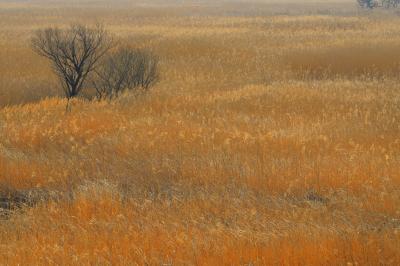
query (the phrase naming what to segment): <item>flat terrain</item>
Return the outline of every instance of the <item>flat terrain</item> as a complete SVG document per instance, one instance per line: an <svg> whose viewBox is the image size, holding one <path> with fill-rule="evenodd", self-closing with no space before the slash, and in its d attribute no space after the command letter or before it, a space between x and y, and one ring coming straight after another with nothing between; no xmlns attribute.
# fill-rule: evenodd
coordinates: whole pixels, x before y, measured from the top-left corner
<svg viewBox="0 0 400 266"><path fill-rule="evenodd" d="M395 11L360 12L351 1L323 4L310 1L300 4L261 2L224 2L123 1L110 5L111 1L62 2L52 1L0 1L0 265L340 265L400 265L400 19ZM113 102L90 101L90 90L71 103L71 112L65 113L66 102L48 63L31 51L29 41L35 29L51 26L65 27L72 23L93 24L100 21L125 45L149 48L160 57L161 81L146 95L126 95Z"/></svg>

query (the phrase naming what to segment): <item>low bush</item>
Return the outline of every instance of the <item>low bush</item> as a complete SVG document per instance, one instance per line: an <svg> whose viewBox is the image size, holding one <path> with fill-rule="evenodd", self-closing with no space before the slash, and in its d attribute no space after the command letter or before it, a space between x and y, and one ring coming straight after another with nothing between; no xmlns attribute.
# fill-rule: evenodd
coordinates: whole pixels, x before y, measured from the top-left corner
<svg viewBox="0 0 400 266"><path fill-rule="evenodd" d="M107 56L103 62L95 72L95 74L92 79L92 84L97 93L97 98L102 99L106 98L110 99L119 95L123 92L129 90L142 90L146 91L157 82L159 77L158 68L158 58L152 53L148 51L135 49L123 48Z"/></svg>

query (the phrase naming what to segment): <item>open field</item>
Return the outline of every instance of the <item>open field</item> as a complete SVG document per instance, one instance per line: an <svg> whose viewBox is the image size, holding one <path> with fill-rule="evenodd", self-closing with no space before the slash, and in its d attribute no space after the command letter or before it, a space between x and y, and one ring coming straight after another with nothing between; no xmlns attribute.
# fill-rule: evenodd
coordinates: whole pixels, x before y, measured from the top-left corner
<svg viewBox="0 0 400 266"><path fill-rule="evenodd" d="M0 265L347 265L400 265L400 19L395 12L360 13L350 0L321 4L308 1L299 8L263 1L249 3L213 1L198 3L121 1L111 6L108 1L87 1L83 4L52 1L5 2L0 1L0 198L8 197L17 204L29 198L29 203L11 213L0 210ZM160 56L161 80L148 95L126 95L112 102L89 101L90 91L81 99L73 99L71 112L65 113L66 102L47 62L31 52L29 39L35 29L56 25L62 28L74 22L91 24L100 21L126 45L149 48Z"/></svg>

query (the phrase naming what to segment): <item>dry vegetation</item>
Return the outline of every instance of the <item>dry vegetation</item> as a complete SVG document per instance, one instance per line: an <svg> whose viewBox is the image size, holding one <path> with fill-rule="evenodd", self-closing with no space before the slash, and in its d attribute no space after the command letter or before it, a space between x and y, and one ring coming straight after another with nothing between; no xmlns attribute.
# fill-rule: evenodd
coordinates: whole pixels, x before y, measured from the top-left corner
<svg viewBox="0 0 400 266"><path fill-rule="evenodd" d="M186 16L196 11L206 14L213 7L117 7L113 9L90 5L83 9L21 4L1 4L0 15L0 160L0 198L9 195L17 206L11 214L4 211L0 224L0 265L77 265L142 264L161 265L400 265L400 37L399 18L394 16L274 15L251 16L249 10L238 16ZM111 31L129 45L150 49L160 56L161 80L151 93L141 96L126 95L112 102L93 102L83 99L72 101L72 112L65 114L66 100L52 96L62 95L46 61L35 55L29 48L29 39L33 30L50 25L68 26L70 22L92 23L101 18Z"/></svg>

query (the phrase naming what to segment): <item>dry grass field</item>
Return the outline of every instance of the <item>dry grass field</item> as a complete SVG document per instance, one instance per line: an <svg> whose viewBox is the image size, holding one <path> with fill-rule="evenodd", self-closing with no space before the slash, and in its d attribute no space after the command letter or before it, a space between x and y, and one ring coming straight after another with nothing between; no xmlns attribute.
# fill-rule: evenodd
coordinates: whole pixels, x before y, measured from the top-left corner
<svg viewBox="0 0 400 266"><path fill-rule="evenodd" d="M163 1L146 3L123 1L113 4L106 1L67 2L47 1L0 1L0 198L9 198L16 204L23 199L29 199L29 204L24 204L10 212L0 209L0 265L400 265L400 19L395 12L360 14L351 1L319 4L308 1L299 8L266 2L255 3L223 3L219 1L179 3ZM74 22L92 24L100 20L123 44L150 49L160 57L161 81L146 95L125 95L112 102L89 101L89 90L85 98L72 100L70 113L65 112L66 101L47 61L32 53L29 40L34 30L49 26L65 27Z"/></svg>

